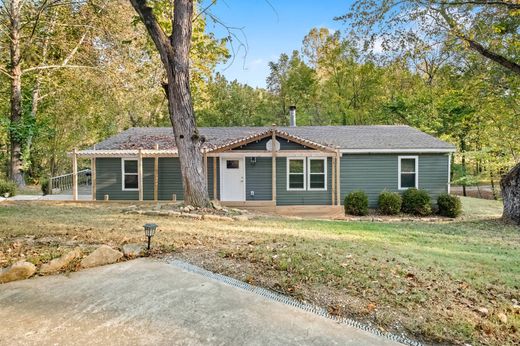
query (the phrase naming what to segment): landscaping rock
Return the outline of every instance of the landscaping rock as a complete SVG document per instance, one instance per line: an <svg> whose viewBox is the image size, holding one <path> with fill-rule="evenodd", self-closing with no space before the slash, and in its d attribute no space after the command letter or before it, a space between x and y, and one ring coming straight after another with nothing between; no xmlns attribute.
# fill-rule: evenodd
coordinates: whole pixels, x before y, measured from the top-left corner
<svg viewBox="0 0 520 346"><path fill-rule="evenodd" d="M122 257L123 257L123 253L113 249L106 245L102 245L96 249L96 250L86 257L81 261L81 266L84 268L99 266L113 263L117 261Z"/></svg>
<svg viewBox="0 0 520 346"><path fill-rule="evenodd" d="M503 313L498 313L497 316L500 321L505 324L507 324L508 320L508 317Z"/></svg>
<svg viewBox="0 0 520 346"><path fill-rule="evenodd" d="M216 210L221 210L223 209L221 205L216 201L212 201L210 202L212 207Z"/></svg>
<svg viewBox="0 0 520 346"><path fill-rule="evenodd" d="M180 216L181 214L180 212L172 211L168 211L168 215L171 216Z"/></svg>
<svg viewBox="0 0 520 346"><path fill-rule="evenodd" d="M487 316L489 314L489 310L488 309L484 307L479 307L481 308L477 308L477 312L481 315L483 316Z"/></svg>
<svg viewBox="0 0 520 346"><path fill-rule="evenodd" d="M14 281L26 279L32 276L36 271L36 267L31 263L24 261L20 261L5 269L0 269L0 284L9 282Z"/></svg>
<svg viewBox="0 0 520 346"><path fill-rule="evenodd" d="M79 248L75 248L75 249L65 254L58 258L52 260L48 263L43 264L40 269L40 273L45 274L55 272L64 268L70 264L74 260L81 257L81 251Z"/></svg>
<svg viewBox="0 0 520 346"><path fill-rule="evenodd" d="M125 257L129 258L138 257L142 254L144 250L144 246L141 244L124 244L122 248L123 253Z"/></svg>

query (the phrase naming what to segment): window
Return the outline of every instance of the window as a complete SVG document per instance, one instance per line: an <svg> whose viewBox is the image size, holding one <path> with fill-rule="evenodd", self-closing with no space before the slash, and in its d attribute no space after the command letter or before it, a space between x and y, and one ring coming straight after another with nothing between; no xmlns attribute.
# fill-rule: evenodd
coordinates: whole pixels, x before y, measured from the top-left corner
<svg viewBox="0 0 520 346"><path fill-rule="evenodd" d="M287 158L287 190L305 190L305 180L306 162L304 158Z"/></svg>
<svg viewBox="0 0 520 346"><path fill-rule="evenodd" d="M327 184L326 179L327 169L326 165L327 159L325 158L308 158L308 176L309 174L308 181L308 190L326 190L326 186Z"/></svg>
<svg viewBox="0 0 520 346"><path fill-rule="evenodd" d="M122 182L123 186L122 189L131 191L139 189L138 168L138 161L135 159L122 159Z"/></svg>
<svg viewBox="0 0 520 346"><path fill-rule="evenodd" d="M226 160L226 168L229 169L239 169L239 160Z"/></svg>
<svg viewBox="0 0 520 346"><path fill-rule="evenodd" d="M399 156L398 161L398 189L418 188L418 156Z"/></svg>

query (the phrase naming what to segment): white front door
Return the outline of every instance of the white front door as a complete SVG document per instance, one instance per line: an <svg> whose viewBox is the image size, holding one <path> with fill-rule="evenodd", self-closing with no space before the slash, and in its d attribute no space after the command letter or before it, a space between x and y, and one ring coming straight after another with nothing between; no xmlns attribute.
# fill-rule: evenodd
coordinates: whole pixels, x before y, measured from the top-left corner
<svg viewBox="0 0 520 346"><path fill-rule="evenodd" d="M228 158L222 157L220 163L221 171L221 184L220 188L222 201L245 201L245 162L244 158Z"/></svg>

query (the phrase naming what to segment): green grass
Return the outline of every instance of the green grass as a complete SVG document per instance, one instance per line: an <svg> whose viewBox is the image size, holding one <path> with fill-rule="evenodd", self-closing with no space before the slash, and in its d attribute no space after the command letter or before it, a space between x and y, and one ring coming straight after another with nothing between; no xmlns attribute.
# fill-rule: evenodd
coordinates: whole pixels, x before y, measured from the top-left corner
<svg viewBox="0 0 520 346"><path fill-rule="evenodd" d="M454 222L406 222L400 223L293 220L275 217L266 217L244 222L216 222L122 214L120 205L112 204L82 204L8 203L0 204L0 267L22 258L28 258L38 265L78 244L88 247L103 242L115 247L128 242L144 242L141 224L152 221L159 223L159 230L154 239L155 255L174 251L174 255L209 269L325 307L332 313L372 322L381 328L399 333L403 332L426 342L508 345L520 340L520 312L513 307L513 299L520 301L520 228L502 223L498 218L501 213L501 202L463 198L464 215ZM476 310L482 307L489 309L488 316L481 316ZM505 324L497 317L503 313L508 319Z"/></svg>

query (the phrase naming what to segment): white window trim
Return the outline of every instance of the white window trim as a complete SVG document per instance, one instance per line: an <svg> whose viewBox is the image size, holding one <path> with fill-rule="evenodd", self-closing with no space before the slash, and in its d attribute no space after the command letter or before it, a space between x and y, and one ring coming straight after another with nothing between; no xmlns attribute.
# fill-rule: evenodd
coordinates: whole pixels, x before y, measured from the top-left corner
<svg viewBox="0 0 520 346"><path fill-rule="evenodd" d="M398 189L401 190L406 190L410 188L408 187L402 187L401 184L401 160L404 159L414 159L415 161L415 188L419 189L419 157L417 156L398 156Z"/></svg>
<svg viewBox="0 0 520 346"><path fill-rule="evenodd" d="M287 157L286 162L286 187L287 191L305 191L306 189L307 179L307 161L305 157ZM292 160L296 160L303 161L303 188L290 188L290 161Z"/></svg>
<svg viewBox="0 0 520 346"><path fill-rule="evenodd" d="M125 161L136 161L139 165L138 160L139 159L133 158L122 158L121 160L121 164L122 184L122 191L139 191L139 185L140 181L139 176L139 168L137 173L129 173L127 174L125 171ZM136 188L125 188L125 175L132 175L136 175L138 179L138 187Z"/></svg>
<svg viewBox="0 0 520 346"><path fill-rule="evenodd" d="M307 189L310 191L327 191L327 166L328 162L326 157L309 157L307 158L308 164L308 168L307 172L308 178L307 180L308 184ZM324 174L324 188L311 188L311 161L323 161L324 163L324 172L318 174Z"/></svg>

